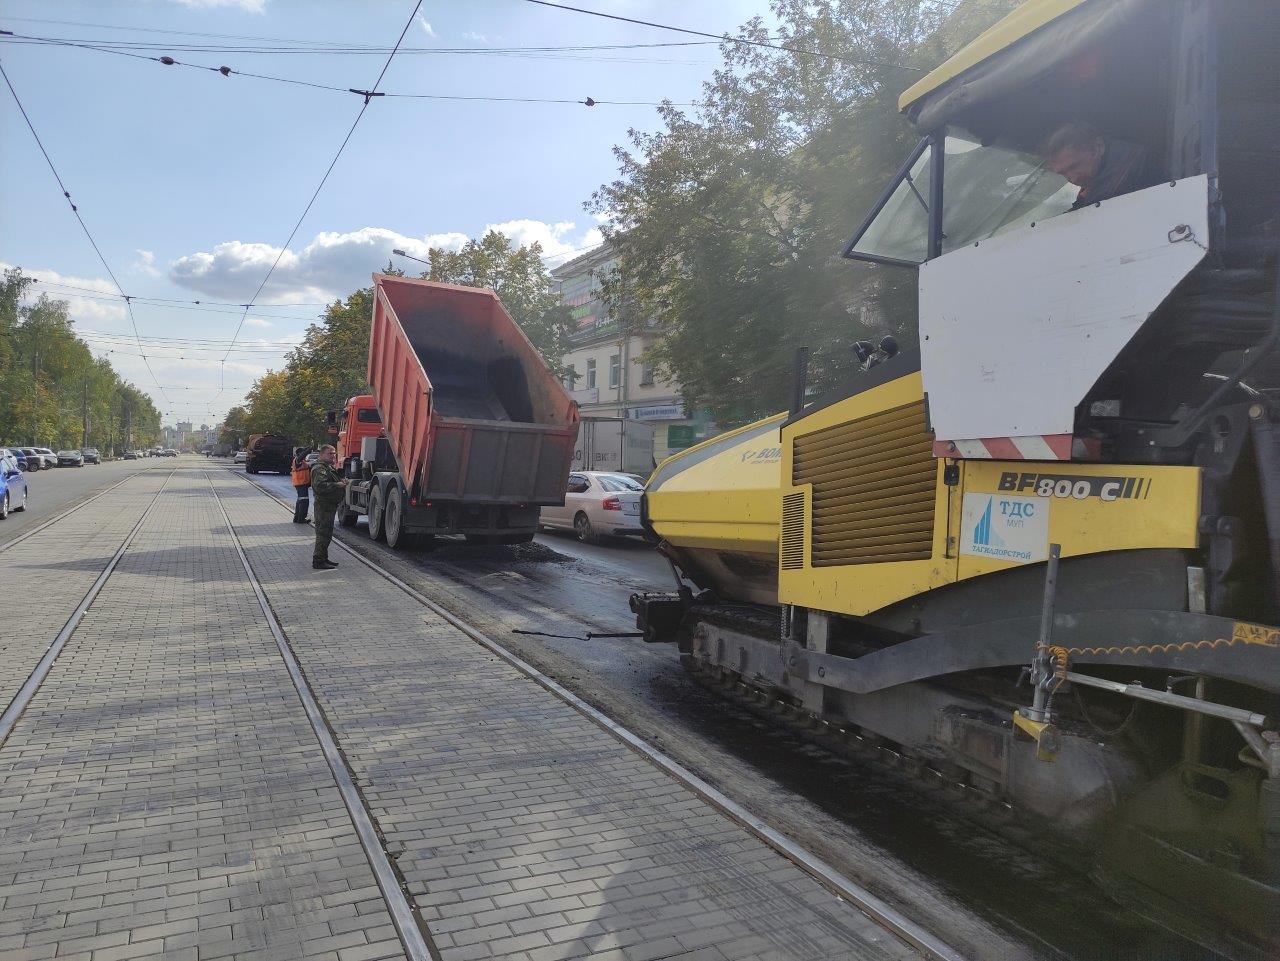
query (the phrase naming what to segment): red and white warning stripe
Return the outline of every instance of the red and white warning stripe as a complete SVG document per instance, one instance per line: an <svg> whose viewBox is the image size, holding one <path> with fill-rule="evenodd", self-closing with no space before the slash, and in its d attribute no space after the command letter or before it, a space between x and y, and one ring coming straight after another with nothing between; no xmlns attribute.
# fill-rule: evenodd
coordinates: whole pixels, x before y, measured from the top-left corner
<svg viewBox="0 0 1280 961"><path fill-rule="evenodd" d="M1073 434L1056 434L941 441L935 441L933 447L934 458L1018 460L1071 460L1073 447Z"/></svg>

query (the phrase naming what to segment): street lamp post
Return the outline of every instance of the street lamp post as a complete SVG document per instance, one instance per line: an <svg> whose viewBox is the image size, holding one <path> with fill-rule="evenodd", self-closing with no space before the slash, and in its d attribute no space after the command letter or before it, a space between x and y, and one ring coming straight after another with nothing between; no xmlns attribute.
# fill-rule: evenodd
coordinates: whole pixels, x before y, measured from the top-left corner
<svg viewBox="0 0 1280 961"><path fill-rule="evenodd" d="M429 260L425 260L408 254L402 249L393 249L392 254L421 263L430 267L431 265Z"/></svg>

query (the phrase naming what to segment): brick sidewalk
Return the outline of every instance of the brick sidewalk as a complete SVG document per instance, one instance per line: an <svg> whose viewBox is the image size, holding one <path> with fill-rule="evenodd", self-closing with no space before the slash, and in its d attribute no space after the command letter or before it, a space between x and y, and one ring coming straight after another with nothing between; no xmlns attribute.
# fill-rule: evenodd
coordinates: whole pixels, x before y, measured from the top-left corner
<svg viewBox="0 0 1280 961"><path fill-rule="evenodd" d="M4 571L0 584L0 672L0 710L7 705L76 608L78 604L161 487L169 472L150 471L132 476L126 483L44 531L0 552L0 566Z"/></svg>
<svg viewBox="0 0 1280 961"><path fill-rule="evenodd" d="M356 561L340 553L341 569L319 574L309 569L311 529L291 525L287 511L240 479L220 473L213 480L370 805L446 961L493 957L537 961L642 961L659 958L731 961L901 958L915 955L793 865L562 702Z"/></svg>
<svg viewBox="0 0 1280 961"><path fill-rule="evenodd" d="M178 471L0 754L0 957L7 961L52 958L86 961L139 958L362 961L403 956L354 830L239 561L203 472ZM164 479L137 480L4 554L6 595L49 613L21 656L50 641ZM11 656L3 666L5 684L30 671Z"/></svg>

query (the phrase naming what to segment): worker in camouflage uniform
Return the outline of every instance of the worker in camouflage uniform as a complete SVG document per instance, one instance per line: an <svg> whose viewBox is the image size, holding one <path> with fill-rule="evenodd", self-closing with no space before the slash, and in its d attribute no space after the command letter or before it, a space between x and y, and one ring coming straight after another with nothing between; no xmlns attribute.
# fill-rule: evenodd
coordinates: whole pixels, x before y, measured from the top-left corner
<svg viewBox="0 0 1280 961"><path fill-rule="evenodd" d="M312 562L313 569L322 570L334 569L338 565L328 559L328 549L332 538L336 510L342 499L347 480L341 476L336 468L336 451L334 447L327 445L320 449L319 458L312 471L311 488L314 506L315 545Z"/></svg>

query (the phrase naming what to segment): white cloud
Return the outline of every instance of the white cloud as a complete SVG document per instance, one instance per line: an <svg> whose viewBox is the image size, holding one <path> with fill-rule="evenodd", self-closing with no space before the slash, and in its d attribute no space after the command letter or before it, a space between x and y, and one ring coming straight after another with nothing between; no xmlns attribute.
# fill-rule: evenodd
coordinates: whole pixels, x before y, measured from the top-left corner
<svg viewBox="0 0 1280 961"><path fill-rule="evenodd" d="M53 299L66 301L72 318L91 326L112 331L128 329L127 312L114 284L106 278L88 278L61 274L52 270L32 269L23 267L23 275L40 281L29 289L31 296L38 297L43 293ZM0 270L9 269L12 265L0 262Z"/></svg>
<svg viewBox="0 0 1280 961"><path fill-rule="evenodd" d="M136 252L138 256L131 266L133 270L151 277L157 277L161 275L161 271L155 266L155 256L153 252L137 248Z"/></svg>
<svg viewBox="0 0 1280 961"><path fill-rule="evenodd" d="M462 34L463 38L479 44L489 45L503 38L498 35L487 35L472 31L467 31Z"/></svg>
<svg viewBox="0 0 1280 961"><path fill-rule="evenodd" d="M415 273L419 266L398 260L391 251L400 248L413 257L426 259L432 247L458 251L470 239L466 233L454 231L412 237L382 227L366 227L345 233L331 231L321 232L298 253L286 250L257 303L282 305L329 300L370 284L371 274L394 262ZM173 261L169 267L169 280L203 295L241 302L251 296L281 250L271 245L234 240L218 244L210 251L197 252ZM477 236L491 229L501 231L519 246L540 242L544 255L557 258L599 241L599 230L593 226L580 237L575 236L576 225L570 221L550 224L528 218L487 225Z"/></svg>
<svg viewBox="0 0 1280 961"><path fill-rule="evenodd" d="M437 36L436 32L430 22L420 13L417 16L417 21L427 37L433 39Z"/></svg>
<svg viewBox="0 0 1280 961"><path fill-rule="evenodd" d="M271 322L263 318L257 317L245 317L244 322L245 326L257 327L264 328L274 326Z"/></svg>

